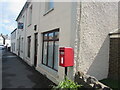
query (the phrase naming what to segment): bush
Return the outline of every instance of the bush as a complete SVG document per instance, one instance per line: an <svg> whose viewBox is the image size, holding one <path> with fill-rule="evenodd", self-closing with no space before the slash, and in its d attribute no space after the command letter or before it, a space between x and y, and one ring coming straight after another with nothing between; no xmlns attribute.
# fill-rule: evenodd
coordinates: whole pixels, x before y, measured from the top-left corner
<svg viewBox="0 0 120 90"><path fill-rule="evenodd" d="M79 85L73 81L68 79L69 78L66 78L57 85L59 86L53 86L53 90L56 89L72 89L76 90L82 86L83 85Z"/></svg>

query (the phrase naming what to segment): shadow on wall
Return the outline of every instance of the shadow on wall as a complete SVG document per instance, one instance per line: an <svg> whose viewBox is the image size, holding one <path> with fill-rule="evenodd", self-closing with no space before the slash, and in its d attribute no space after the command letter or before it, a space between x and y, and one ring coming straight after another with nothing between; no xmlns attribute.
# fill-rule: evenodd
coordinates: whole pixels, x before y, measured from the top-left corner
<svg viewBox="0 0 120 90"><path fill-rule="evenodd" d="M93 62L89 68L89 69L87 73L87 74L91 75L95 77L99 80L106 78L107 78L108 74L109 64L109 36L107 36L102 45L100 49Z"/></svg>

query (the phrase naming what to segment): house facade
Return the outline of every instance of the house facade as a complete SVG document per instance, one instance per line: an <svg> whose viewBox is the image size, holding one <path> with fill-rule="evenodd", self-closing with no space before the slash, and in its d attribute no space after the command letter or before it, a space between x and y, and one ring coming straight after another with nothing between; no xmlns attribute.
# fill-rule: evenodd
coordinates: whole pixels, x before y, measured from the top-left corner
<svg viewBox="0 0 120 90"><path fill-rule="evenodd" d="M19 27L16 30L16 54L20 57L27 63L31 66L34 66L36 70L37 70L44 75L57 84L60 81L64 79L65 72L65 68L60 66L59 65L59 48L62 47L70 47L74 49L74 66L70 67L67 68L67 75L70 79L74 79L74 76L77 71L81 71L87 74L94 76L98 79L100 80L106 78L107 78L108 74L109 66L109 32L110 32L118 28L118 3L116 2L82 2L26 2L24 6L16 20L18 24L18 26L20 22L23 28Z"/></svg>
<svg viewBox="0 0 120 90"><path fill-rule="evenodd" d="M16 51L17 44L16 46L17 42L17 37L16 39L17 33L16 34L17 30L16 28L12 33L11 31L11 53L12 51L15 55L17 52L16 53L17 49Z"/></svg>

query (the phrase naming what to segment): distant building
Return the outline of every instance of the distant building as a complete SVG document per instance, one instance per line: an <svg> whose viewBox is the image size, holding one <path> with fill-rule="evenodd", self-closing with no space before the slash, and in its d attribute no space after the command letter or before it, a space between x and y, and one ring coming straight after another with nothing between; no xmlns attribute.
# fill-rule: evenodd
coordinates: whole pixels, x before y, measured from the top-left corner
<svg viewBox="0 0 120 90"><path fill-rule="evenodd" d="M5 43L5 39L1 33L0 35L0 45L4 45Z"/></svg>
<svg viewBox="0 0 120 90"><path fill-rule="evenodd" d="M11 53L12 51L15 55L16 53L17 49L16 51L17 41L16 36L17 32L16 34L17 30L16 32L17 29L16 29L12 32L11 33Z"/></svg>
<svg viewBox="0 0 120 90"><path fill-rule="evenodd" d="M0 37L0 44L5 46L9 46L10 48L11 44L10 36L1 34Z"/></svg>
<svg viewBox="0 0 120 90"><path fill-rule="evenodd" d="M4 35L5 41L5 46L10 47L11 47L11 41L10 36L6 35Z"/></svg>

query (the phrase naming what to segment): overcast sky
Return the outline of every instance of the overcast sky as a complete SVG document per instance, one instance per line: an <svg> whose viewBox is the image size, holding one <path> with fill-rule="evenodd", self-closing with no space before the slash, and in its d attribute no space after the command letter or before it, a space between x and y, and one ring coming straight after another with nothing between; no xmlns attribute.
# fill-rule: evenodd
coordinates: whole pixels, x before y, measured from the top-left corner
<svg viewBox="0 0 120 90"><path fill-rule="evenodd" d="M0 33L7 34L9 34L10 36L10 34L17 26L17 25L16 21L15 21L22 8L26 1L27 0L0 0Z"/></svg>

